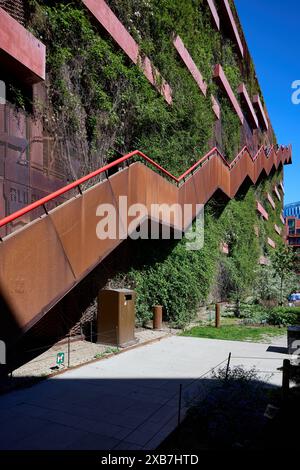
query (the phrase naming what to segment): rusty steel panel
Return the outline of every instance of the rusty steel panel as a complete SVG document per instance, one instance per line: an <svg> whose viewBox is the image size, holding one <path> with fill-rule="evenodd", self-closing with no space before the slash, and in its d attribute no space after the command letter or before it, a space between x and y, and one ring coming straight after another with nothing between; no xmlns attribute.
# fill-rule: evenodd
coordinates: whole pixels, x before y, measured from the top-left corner
<svg viewBox="0 0 300 470"><path fill-rule="evenodd" d="M147 174L147 167L139 162L135 162L132 166L129 167L128 182L129 191L128 192L128 205L131 206L134 204L147 204L147 196L148 192L147 187L148 183ZM128 219L127 230L131 232L136 229L139 224L135 217L128 214Z"/></svg>
<svg viewBox="0 0 300 470"><path fill-rule="evenodd" d="M179 199L182 201L186 201L183 203L188 204L192 204L192 220L189 219L188 214L185 213L184 217L182 231L186 231L191 224L193 220L198 216L197 211L196 204L201 204L201 202L198 198L197 195L197 191L195 178L191 177L186 183L186 184L180 188L180 194ZM185 191L184 189L185 185L186 187ZM196 203L194 202L197 201Z"/></svg>
<svg viewBox="0 0 300 470"><path fill-rule="evenodd" d="M7 132L7 126L6 117L5 108L5 104L0 104L0 135Z"/></svg>
<svg viewBox="0 0 300 470"><path fill-rule="evenodd" d="M130 190L130 204L140 203L145 205L148 213L150 215L153 208L152 205L157 204L157 205L166 204L172 205L178 203L178 188L173 184L163 178L158 174L154 172L144 165L140 163L135 163L129 170L129 184L132 180L132 185L129 186ZM160 213L154 219L158 222L163 223L164 213ZM177 221L176 212L171 212L171 225L173 226L176 219ZM129 217L129 221L130 223L134 217ZM168 218L168 213L164 216Z"/></svg>
<svg viewBox="0 0 300 470"><path fill-rule="evenodd" d="M6 238L0 245L0 256L1 260L0 271L0 290L5 293L9 305L15 316L15 320L20 328L24 330L31 324L33 320L39 318L42 312L46 311L71 288L75 281L72 271L50 217L46 217L30 224L24 229Z"/></svg>
<svg viewBox="0 0 300 470"><path fill-rule="evenodd" d="M103 218L96 215L97 208L101 203L110 204L115 207L115 199L109 181L107 180L102 183L100 183L83 194L83 224L83 234L85 247L85 257L82 261L81 269L86 272L98 263L114 249L120 242L118 235L119 229L118 216L116 219L116 238L101 240L97 237L96 231L98 222Z"/></svg>
<svg viewBox="0 0 300 470"><path fill-rule="evenodd" d="M85 269L82 268L82 265L86 250L84 238L83 201L82 196L71 200L53 210L49 215L54 226L69 262L76 277L78 279Z"/></svg>
<svg viewBox="0 0 300 470"><path fill-rule="evenodd" d="M7 145L6 150L6 154L4 166L4 175L5 179L23 184L24 185L29 185L29 169L27 163L25 158L24 160L23 153L21 147L14 147L11 145Z"/></svg>
<svg viewBox="0 0 300 470"><path fill-rule="evenodd" d="M146 185L146 179L147 167L139 162L137 162L129 167L128 184L129 189L130 187L128 204L133 204L146 201L146 194L147 190Z"/></svg>
<svg viewBox="0 0 300 470"><path fill-rule="evenodd" d="M120 197L125 196L127 197L127 204L129 204L129 182L128 184L129 178L129 167L123 170L116 173L109 178L108 182L110 186L115 203L116 213L117 211L118 221L120 222L121 228L123 233L127 233L127 227L128 223L127 218L127 214L124 214L124 211L119 207Z"/></svg>
<svg viewBox="0 0 300 470"><path fill-rule="evenodd" d="M62 174L54 173L52 169L59 157L51 158L51 171L44 163L44 155L49 149L44 143L44 139L42 121L29 117L22 111L16 111L9 103L0 106L0 178L3 177L3 190L0 196L1 198L0 205L5 208L5 215L8 215L36 200L54 191L60 187L65 183L64 178ZM1 230L2 236L12 232L26 223L35 219L44 213L43 209L36 209L27 217L15 224L9 224L6 228ZM64 199L61 199L49 204L48 209L51 209Z"/></svg>
<svg viewBox="0 0 300 470"><path fill-rule="evenodd" d="M146 205L150 217L157 222L163 225L170 226L181 231L182 231L182 224L180 216L180 210L177 204L178 202L178 188L164 179L164 184L160 184L161 177L156 172L153 176L149 171L147 177L147 184L151 189L147 192ZM164 211L163 204L170 206L171 210Z"/></svg>
<svg viewBox="0 0 300 470"><path fill-rule="evenodd" d="M101 218L95 214L100 203L110 204L114 209L116 206L116 200L109 181L107 180L97 184L83 193L83 195L72 199L54 210L49 216L52 220L73 270L78 280L86 273L90 270L119 243L118 237L119 229L118 217L116 217L116 239L99 240L96 234L97 224ZM116 173L115 178L122 174Z"/></svg>
<svg viewBox="0 0 300 470"><path fill-rule="evenodd" d="M5 148L6 148L4 143L2 142L1 141L1 135L0 138L0 177L4 177L4 172L5 152Z"/></svg>
<svg viewBox="0 0 300 470"><path fill-rule="evenodd" d="M176 186L153 171L149 172L149 170L147 167L146 176L146 187L150 186L146 192L145 203L149 211L151 208L151 204L161 204L165 203L169 204L173 204L178 202L178 190Z"/></svg>

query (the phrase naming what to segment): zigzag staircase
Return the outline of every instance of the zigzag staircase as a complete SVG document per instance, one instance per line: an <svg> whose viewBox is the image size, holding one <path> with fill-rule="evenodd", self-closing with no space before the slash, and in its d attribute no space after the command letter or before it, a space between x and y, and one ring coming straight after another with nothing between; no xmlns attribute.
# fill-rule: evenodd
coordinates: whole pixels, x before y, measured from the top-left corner
<svg viewBox="0 0 300 470"><path fill-rule="evenodd" d="M96 226L99 221L95 211L100 203L111 203L119 213L119 196L127 196L129 205L142 202L150 211L150 204L193 204L194 211L196 204L205 204L218 189L232 199L248 176L254 185L263 171L268 175L272 169L291 162L291 147L271 148L267 151L262 147L253 159L246 146L229 165L216 147L178 178L174 176L139 151L135 151L96 171L1 220L0 228L36 209L72 190L79 189L77 195L10 235L4 237L0 245L0 276L1 338L9 338L17 332L21 335L28 330L111 252L119 245L122 240L99 240L96 235ZM80 186L114 167L120 167L125 161L128 165L112 175L83 191ZM184 232L196 215L195 210L190 219L175 228ZM131 219L125 220L121 212L121 223L126 231ZM160 224L170 224L161 213ZM12 322L16 328L11 328Z"/></svg>

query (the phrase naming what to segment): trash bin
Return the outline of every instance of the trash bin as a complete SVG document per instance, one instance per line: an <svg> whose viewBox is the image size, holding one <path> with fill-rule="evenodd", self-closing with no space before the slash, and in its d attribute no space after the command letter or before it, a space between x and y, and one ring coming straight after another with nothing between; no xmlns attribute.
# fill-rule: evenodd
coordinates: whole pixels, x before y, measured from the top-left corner
<svg viewBox="0 0 300 470"><path fill-rule="evenodd" d="M135 304L136 294L134 291L127 289L104 289L99 292L98 299L97 330L97 343L101 343L124 347L136 343L137 341L134 336L135 326Z"/></svg>
<svg viewBox="0 0 300 470"><path fill-rule="evenodd" d="M298 350L300 349L300 326L291 326L289 327L288 328L288 354L293 354Z"/></svg>

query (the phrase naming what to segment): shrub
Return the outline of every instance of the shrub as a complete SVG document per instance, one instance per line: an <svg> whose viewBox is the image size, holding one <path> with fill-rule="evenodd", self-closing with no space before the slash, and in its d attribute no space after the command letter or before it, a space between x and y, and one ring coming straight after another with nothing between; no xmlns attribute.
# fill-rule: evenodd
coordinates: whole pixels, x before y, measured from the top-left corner
<svg viewBox="0 0 300 470"><path fill-rule="evenodd" d="M241 383L247 383L252 381L259 380L259 371L254 367L247 369L242 366L235 366L231 368L231 366L227 372L227 366L224 366L212 371L212 379L223 380L227 379L229 381L235 381Z"/></svg>
<svg viewBox="0 0 300 470"><path fill-rule="evenodd" d="M268 309L260 305L256 304L241 304L240 309L240 313L242 318L248 320L252 323L258 323L267 322L269 313L268 314Z"/></svg>
<svg viewBox="0 0 300 470"><path fill-rule="evenodd" d="M253 323L265 322L271 325L278 326L283 326L294 325L300 322L300 307L279 307L269 308L256 304L242 304L240 309L242 318L247 319Z"/></svg>
<svg viewBox="0 0 300 470"><path fill-rule="evenodd" d="M300 307L277 307L272 309L271 309L268 315L268 323L274 325L283 326L294 325L300 322Z"/></svg>

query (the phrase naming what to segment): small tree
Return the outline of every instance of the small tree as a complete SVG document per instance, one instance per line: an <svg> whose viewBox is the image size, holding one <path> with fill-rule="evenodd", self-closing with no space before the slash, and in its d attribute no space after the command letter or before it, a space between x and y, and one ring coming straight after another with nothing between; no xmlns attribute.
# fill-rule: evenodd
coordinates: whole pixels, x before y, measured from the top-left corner
<svg viewBox="0 0 300 470"><path fill-rule="evenodd" d="M280 305L284 304L283 303L283 289L284 283L287 277L288 277L293 273L295 264L295 256L291 248L287 246L282 244L272 253L271 258L272 262L272 266L274 270L280 281Z"/></svg>

